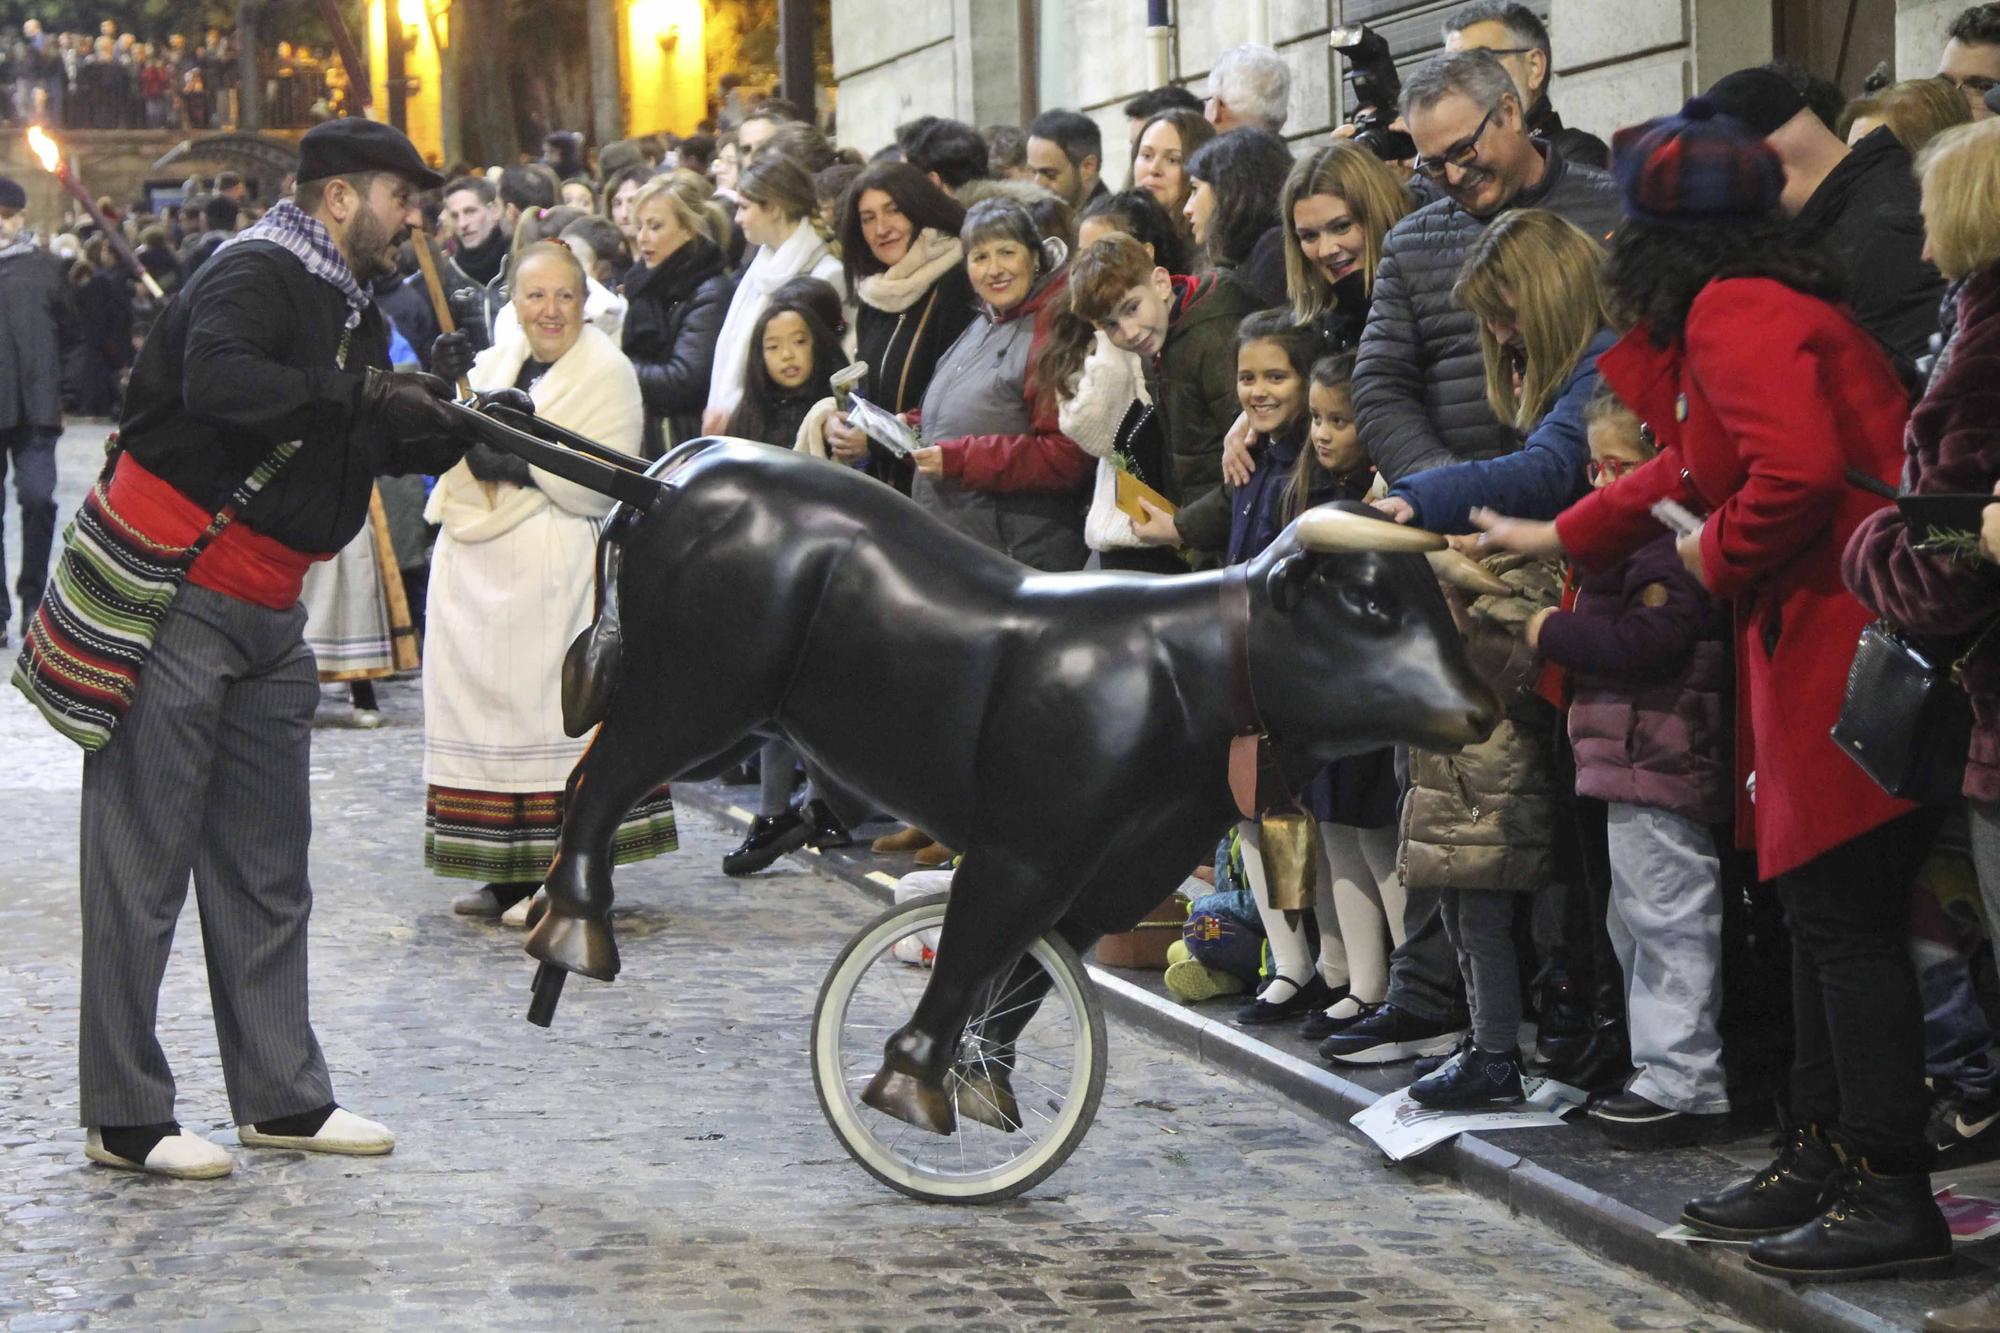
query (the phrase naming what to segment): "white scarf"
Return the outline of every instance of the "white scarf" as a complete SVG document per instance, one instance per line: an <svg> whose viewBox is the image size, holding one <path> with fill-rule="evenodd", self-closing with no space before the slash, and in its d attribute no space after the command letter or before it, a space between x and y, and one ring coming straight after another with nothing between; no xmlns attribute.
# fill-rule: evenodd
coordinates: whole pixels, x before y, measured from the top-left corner
<svg viewBox="0 0 2000 1333"><path fill-rule="evenodd" d="M804 219L779 247L762 249L745 272L733 296L717 341L707 407L732 412L741 400L751 334L772 293L787 280L801 276L820 276L845 297L839 266L809 218Z"/></svg>
<svg viewBox="0 0 2000 1333"><path fill-rule="evenodd" d="M964 248L958 237L945 235L926 227L918 235L902 258L883 272L861 279L857 285L857 293L862 302L885 313L900 314L927 293L947 271L963 262Z"/></svg>
<svg viewBox="0 0 2000 1333"><path fill-rule="evenodd" d="M539 416L626 454L640 456L644 413L636 373L619 348L599 329L586 324L574 346L548 368L529 390ZM532 470L534 487L500 483L489 493L462 461L440 477L425 510L425 520L441 524L454 540L470 543L498 538L551 506L584 520L600 517L611 508L609 498L537 468ZM526 336L517 325L477 358L468 379L475 390L486 391L513 386L530 351Z"/></svg>

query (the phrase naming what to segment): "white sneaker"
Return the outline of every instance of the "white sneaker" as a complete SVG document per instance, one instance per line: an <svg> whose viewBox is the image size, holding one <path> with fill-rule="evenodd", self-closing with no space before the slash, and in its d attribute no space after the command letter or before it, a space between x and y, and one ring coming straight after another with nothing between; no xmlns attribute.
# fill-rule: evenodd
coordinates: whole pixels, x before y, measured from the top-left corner
<svg viewBox="0 0 2000 1333"><path fill-rule="evenodd" d="M534 894L519 900L510 907L499 918L501 924L516 929L526 929L530 910L536 903L547 903L546 888L538 888Z"/></svg>
<svg viewBox="0 0 2000 1333"><path fill-rule="evenodd" d="M396 1144L393 1133L386 1126L337 1107L317 1132L310 1136L271 1135L259 1132L253 1125L239 1126L238 1138L246 1147L287 1149L349 1155L382 1155L391 1152Z"/></svg>
<svg viewBox="0 0 2000 1333"><path fill-rule="evenodd" d="M90 1161L117 1169L137 1171L177 1179L213 1179L229 1175L233 1169L233 1157L220 1146L184 1128L176 1134L161 1139L140 1163L117 1155L104 1147L100 1130L91 1128L87 1133L86 1156Z"/></svg>

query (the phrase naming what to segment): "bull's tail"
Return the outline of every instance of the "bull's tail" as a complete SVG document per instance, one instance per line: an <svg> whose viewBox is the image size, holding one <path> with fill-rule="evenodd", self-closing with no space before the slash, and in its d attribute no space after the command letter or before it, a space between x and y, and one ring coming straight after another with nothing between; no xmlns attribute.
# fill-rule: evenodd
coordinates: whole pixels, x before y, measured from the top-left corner
<svg viewBox="0 0 2000 1333"><path fill-rule="evenodd" d="M598 540L595 581L595 613L592 623L576 637L566 653L561 678L564 730L569 737L580 737L605 719L622 675L623 633L619 587L627 536L644 517L658 507L677 485L674 475L682 465L715 441L705 438L682 444L655 461L645 474L661 483L661 495L644 511L622 502L615 506Z"/></svg>

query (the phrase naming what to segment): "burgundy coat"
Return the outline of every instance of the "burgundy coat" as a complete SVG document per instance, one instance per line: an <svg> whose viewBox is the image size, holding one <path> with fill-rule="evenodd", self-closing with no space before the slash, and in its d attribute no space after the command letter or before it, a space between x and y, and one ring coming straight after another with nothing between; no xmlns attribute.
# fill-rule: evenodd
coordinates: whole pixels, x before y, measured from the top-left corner
<svg viewBox="0 0 2000 1333"><path fill-rule="evenodd" d="M2000 475L2000 265L1972 275L1956 295L1955 331L1909 424L1904 440L1907 459L1905 489L1915 493L1991 493ZM1955 560L1915 550L1899 511L1886 507L1862 524L1846 548L1842 573L1860 601L1893 623L1919 635L1960 636L2000 617L2000 569L1982 560ZM1975 722L1964 786L1968 798L2000 802L2000 631L1995 632L1967 659L1962 676L1973 706Z"/></svg>
<svg viewBox="0 0 2000 1333"><path fill-rule="evenodd" d="M1574 610L1554 613L1545 621L1537 641L1542 655L1570 670L1573 690L1568 716L1578 794L1606 801L1660 808L1710 825L1728 822L1733 810L1733 730L1729 616L1682 566L1670 534L1663 534L1616 567L1580 576Z"/></svg>
<svg viewBox="0 0 2000 1333"><path fill-rule="evenodd" d="M1586 569L1614 562L1660 535L1650 507L1662 497L1710 514L1700 542L1708 591L1736 605L1738 844L1756 847L1762 877L1781 875L1914 808L1889 797L1831 741L1856 643L1872 616L1840 581L1841 552L1861 521L1888 502L1846 481L1850 466L1891 483L1899 470L1908 396L1879 345L1841 309L1763 277L1713 280L1692 303L1682 344L1660 349L1642 325L1599 359L1600 375L1653 429L1663 448L1654 460L1578 502L1556 520L1563 545ZM1757 777L1754 806L1742 780Z"/></svg>

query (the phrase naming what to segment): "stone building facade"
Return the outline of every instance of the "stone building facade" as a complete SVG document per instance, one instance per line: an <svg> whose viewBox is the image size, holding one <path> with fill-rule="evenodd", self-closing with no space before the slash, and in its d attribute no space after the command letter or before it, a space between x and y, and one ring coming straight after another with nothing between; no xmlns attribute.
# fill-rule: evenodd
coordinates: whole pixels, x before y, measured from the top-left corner
<svg viewBox="0 0 2000 1333"><path fill-rule="evenodd" d="M892 140L894 125L925 113L953 116L975 124L1024 123L1039 109L1064 105L1087 111L1105 127L1107 145L1126 143L1121 102L1154 83L1147 0L833 0L833 38L840 140L869 152ZM1878 60L1889 60L1899 78L1934 72L1945 24L1972 0L1861 0L1849 27L1847 0L1529 0L1550 22L1556 69L1552 100L1567 121L1607 137L1616 128L1665 111L1727 71L1787 54L1830 74L1845 42L1843 82L1852 92ZM1215 55L1241 41L1262 41L1280 50L1294 70L1288 137L1310 143L1347 118L1341 62L1326 41L1334 25L1365 23L1383 32L1400 64L1414 64L1438 49L1441 19L1462 0L1176 0L1165 44L1170 78L1202 94ZM1107 162L1106 177L1122 181L1123 163Z"/></svg>

